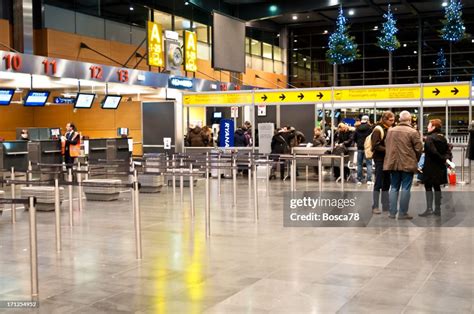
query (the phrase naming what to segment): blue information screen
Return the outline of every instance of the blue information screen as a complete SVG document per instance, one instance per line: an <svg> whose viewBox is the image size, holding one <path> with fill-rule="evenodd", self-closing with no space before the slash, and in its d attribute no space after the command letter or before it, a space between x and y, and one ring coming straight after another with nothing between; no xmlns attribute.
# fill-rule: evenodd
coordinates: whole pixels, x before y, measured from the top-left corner
<svg viewBox="0 0 474 314"><path fill-rule="evenodd" d="M27 96L24 103L24 106L28 106L39 107L44 106L47 101L48 98L50 93L47 91L30 91Z"/></svg>
<svg viewBox="0 0 474 314"><path fill-rule="evenodd" d="M1 106L5 106L9 105L14 94L14 90L12 89L0 89L0 104Z"/></svg>

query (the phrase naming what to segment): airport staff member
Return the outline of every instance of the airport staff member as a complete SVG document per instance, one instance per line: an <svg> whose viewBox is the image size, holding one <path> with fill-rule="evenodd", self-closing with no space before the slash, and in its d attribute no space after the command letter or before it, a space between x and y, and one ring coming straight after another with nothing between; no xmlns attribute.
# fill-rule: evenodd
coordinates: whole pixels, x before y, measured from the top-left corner
<svg viewBox="0 0 474 314"><path fill-rule="evenodd" d="M65 162L68 168L72 166L68 166L74 163L75 159L80 155L80 136L76 129L75 125L72 123L67 123L66 127L66 131L65 135L61 137L62 153L64 157Z"/></svg>

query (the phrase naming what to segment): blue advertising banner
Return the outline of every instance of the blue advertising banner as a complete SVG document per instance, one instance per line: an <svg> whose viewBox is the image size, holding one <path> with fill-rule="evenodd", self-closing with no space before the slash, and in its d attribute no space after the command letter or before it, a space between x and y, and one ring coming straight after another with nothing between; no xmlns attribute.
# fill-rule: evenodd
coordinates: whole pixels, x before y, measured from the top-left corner
<svg viewBox="0 0 474 314"><path fill-rule="evenodd" d="M234 121L229 119L222 119L220 122L220 126L219 147L233 147L234 145L234 131L235 127L234 125Z"/></svg>

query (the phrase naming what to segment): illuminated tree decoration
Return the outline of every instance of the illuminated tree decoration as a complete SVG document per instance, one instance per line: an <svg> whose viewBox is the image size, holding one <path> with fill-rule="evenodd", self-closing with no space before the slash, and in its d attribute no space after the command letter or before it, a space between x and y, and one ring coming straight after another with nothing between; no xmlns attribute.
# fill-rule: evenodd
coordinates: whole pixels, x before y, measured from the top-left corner
<svg viewBox="0 0 474 314"><path fill-rule="evenodd" d="M456 42L459 41L465 37L465 28L464 23L462 19L462 5L460 0L450 0L448 5L445 8L445 18L442 22L444 27L441 30L441 37L445 40L452 42Z"/></svg>
<svg viewBox="0 0 474 314"><path fill-rule="evenodd" d="M439 52L437 53L436 66L436 73L438 76L442 76L446 74L447 70L446 72L447 61L444 52L445 51L441 48Z"/></svg>
<svg viewBox="0 0 474 314"><path fill-rule="evenodd" d="M358 46L355 42L355 38L353 36L349 36L348 31L347 21L343 13L342 7L340 7L338 17L336 23L336 28L335 32L330 35L329 40L328 46L329 48L326 53L327 61L331 64L344 64L349 63L353 61L357 58L358 54Z"/></svg>
<svg viewBox="0 0 474 314"><path fill-rule="evenodd" d="M383 15L385 22L382 24L381 35L378 39L378 46L381 48L390 52L392 52L400 47L400 43L398 40L396 35L399 29L396 26L396 21L391 11L390 5L388 5L388 9L387 13Z"/></svg>

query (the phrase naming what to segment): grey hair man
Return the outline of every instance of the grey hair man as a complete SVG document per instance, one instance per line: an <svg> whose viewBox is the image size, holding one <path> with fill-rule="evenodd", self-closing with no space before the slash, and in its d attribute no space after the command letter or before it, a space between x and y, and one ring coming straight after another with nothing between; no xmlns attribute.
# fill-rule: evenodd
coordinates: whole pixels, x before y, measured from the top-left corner
<svg viewBox="0 0 474 314"><path fill-rule="evenodd" d="M390 207L390 218L395 218L398 212L398 219L413 219L408 213L408 209L410 200L410 193L414 174L417 170L417 164L422 152L423 147L420 135L411 125L412 115L407 111L402 111L399 116L399 124L395 127L389 129L385 140L386 152L383 169L385 171L390 171L391 184L389 197ZM400 203L397 202L400 194Z"/></svg>

